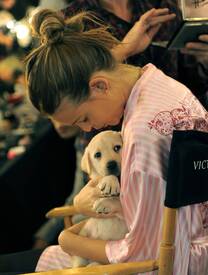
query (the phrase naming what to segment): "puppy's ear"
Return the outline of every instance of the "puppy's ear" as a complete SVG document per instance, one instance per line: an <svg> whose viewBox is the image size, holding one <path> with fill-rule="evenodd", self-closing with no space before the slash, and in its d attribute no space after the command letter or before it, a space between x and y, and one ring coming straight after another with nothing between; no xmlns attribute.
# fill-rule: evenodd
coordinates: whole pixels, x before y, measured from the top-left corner
<svg viewBox="0 0 208 275"><path fill-rule="evenodd" d="M118 131L119 134L121 138L122 143L123 145L123 141L121 131Z"/></svg>
<svg viewBox="0 0 208 275"><path fill-rule="evenodd" d="M91 168L90 159L89 152L87 148L86 148L82 158L81 161L81 169L89 175L90 175L91 171L91 170L90 166Z"/></svg>

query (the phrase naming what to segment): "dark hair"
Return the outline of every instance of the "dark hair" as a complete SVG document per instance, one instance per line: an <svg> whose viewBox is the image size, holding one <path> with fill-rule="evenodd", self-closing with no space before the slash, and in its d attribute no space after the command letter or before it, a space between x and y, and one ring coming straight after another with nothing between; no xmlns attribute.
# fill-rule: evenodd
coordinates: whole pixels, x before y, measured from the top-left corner
<svg viewBox="0 0 208 275"><path fill-rule="evenodd" d="M33 32L40 40L40 45L29 54L26 58L26 76L28 87L29 97L34 106L40 111L47 114L53 114L56 110L63 98L67 97L75 103L80 103L89 97L89 81L91 76L95 71L104 69L109 71L115 67L116 62L111 54L110 49L114 46L119 43L116 39L111 36L104 26L100 26L97 28L86 31L84 31L84 20L95 20L94 16L87 13L81 13L72 17L65 22L61 15L49 9L42 9L33 16L31 23Z"/></svg>

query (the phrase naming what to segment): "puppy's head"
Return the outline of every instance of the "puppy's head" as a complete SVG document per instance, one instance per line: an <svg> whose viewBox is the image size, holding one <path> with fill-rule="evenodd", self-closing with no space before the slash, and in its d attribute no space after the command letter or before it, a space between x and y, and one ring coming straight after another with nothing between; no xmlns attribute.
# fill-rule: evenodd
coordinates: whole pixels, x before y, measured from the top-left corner
<svg viewBox="0 0 208 275"><path fill-rule="evenodd" d="M112 131L103 131L95 136L90 142L86 148L84 154L82 158L81 165L82 170L88 174L91 179L95 178L99 176L113 175L118 176L120 175L121 164L121 160L122 138L120 132Z"/></svg>

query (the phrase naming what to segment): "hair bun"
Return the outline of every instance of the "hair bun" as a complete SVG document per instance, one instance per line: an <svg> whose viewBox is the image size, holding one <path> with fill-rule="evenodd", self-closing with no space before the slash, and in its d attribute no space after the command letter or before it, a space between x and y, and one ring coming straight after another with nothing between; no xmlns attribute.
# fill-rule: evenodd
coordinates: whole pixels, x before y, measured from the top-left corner
<svg viewBox="0 0 208 275"><path fill-rule="evenodd" d="M49 9L42 9L32 16L31 24L34 35L38 36L41 40L41 43L45 43L52 44L62 42L63 38L64 28L65 30L65 25L64 18L62 18L60 14L59 16L56 12Z"/></svg>

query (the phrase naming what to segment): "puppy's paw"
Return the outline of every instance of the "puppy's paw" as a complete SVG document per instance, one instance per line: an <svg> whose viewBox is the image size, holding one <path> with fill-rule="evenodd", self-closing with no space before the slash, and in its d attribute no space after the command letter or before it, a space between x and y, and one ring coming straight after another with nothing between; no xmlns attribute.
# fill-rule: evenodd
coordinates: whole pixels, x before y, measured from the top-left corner
<svg viewBox="0 0 208 275"><path fill-rule="evenodd" d="M93 206L93 210L98 214L107 214L111 212L110 206L109 208L108 205L105 203L107 199L105 198L99 198L101 199L97 199L94 203Z"/></svg>
<svg viewBox="0 0 208 275"><path fill-rule="evenodd" d="M116 176L110 175L108 176L106 176L101 179L98 184L99 189L100 189L103 196L118 196L120 193L120 187L119 182Z"/></svg>

